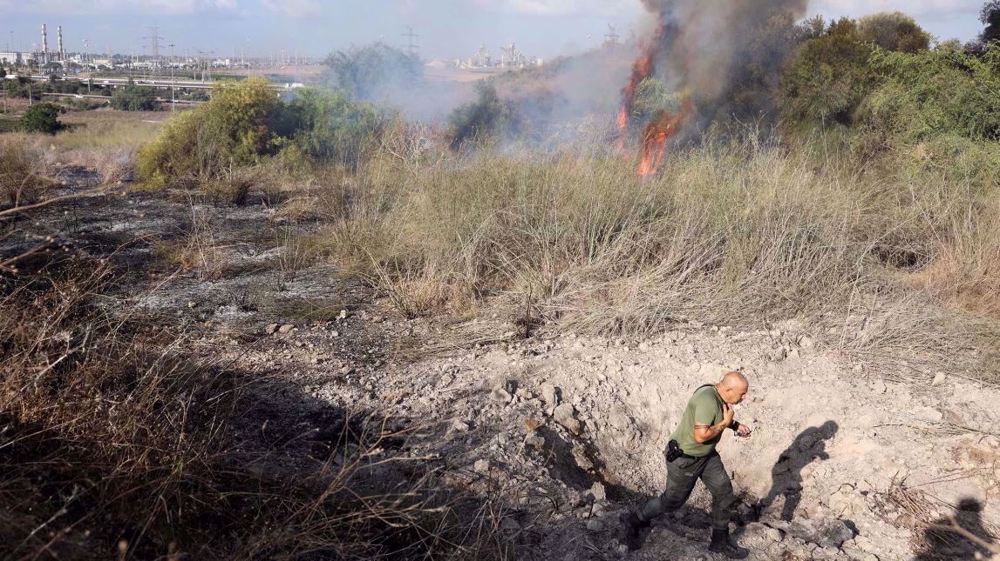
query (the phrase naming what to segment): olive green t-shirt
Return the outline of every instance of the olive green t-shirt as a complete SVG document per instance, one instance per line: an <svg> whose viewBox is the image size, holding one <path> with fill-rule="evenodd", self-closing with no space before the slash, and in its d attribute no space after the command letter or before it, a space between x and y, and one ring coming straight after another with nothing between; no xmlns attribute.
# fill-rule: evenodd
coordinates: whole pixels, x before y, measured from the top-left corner
<svg viewBox="0 0 1000 561"><path fill-rule="evenodd" d="M684 454L695 457L705 457L712 453L721 438L721 433L713 439L702 444L697 443L694 438L695 425L701 425L714 426L723 420L723 402L715 386L703 386L696 391L688 403L677 428L671 436L671 440L676 440Z"/></svg>

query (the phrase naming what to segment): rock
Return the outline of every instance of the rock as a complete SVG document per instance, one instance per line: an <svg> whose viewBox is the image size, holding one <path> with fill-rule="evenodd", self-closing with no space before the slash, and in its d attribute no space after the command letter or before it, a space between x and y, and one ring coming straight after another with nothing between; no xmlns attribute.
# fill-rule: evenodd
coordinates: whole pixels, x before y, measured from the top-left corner
<svg viewBox="0 0 1000 561"><path fill-rule="evenodd" d="M462 432L462 433L470 431L470 426L466 423L457 419L453 422L451 427L453 431L458 432Z"/></svg>
<svg viewBox="0 0 1000 561"><path fill-rule="evenodd" d="M541 391L542 398L546 405L550 407L555 407L559 405L561 394L560 389L549 383L546 383L541 386L540 392Z"/></svg>
<svg viewBox="0 0 1000 561"><path fill-rule="evenodd" d="M593 470L595 466L587 455L582 445L578 443L572 447L572 454L575 462L579 468L585 471Z"/></svg>
<svg viewBox="0 0 1000 561"><path fill-rule="evenodd" d="M273 335L278 330L279 326L278 324L274 323L270 324L268 324L265 328L265 334L269 335Z"/></svg>
<svg viewBox="0 0 1000 561"><path fill-rule="evenodd" d="M599 502L607 500L606 490L603 484L599 482L595 482L592 486L590 490L590 494L594 497L594 500Z"/></svg>
<svg viewBox="0 0 1000 561"><path fill-rule="evenodd" d="M339 320L343 320L347 318L348 317L348 313L347 311L342 309L339 314L337 319Z"/></svg>
<svg viewBox="0 0 1000 561"><path fill-rule="evenodd" d="M587 521L586 526L587 530L593 532L599 532L604 530L604 524L599 520L595 518L592 518Z"/></svg>
<svg viewBox="0 0 1000 561"><path fill-rule="evenodd" d="M477 460L474 464L473 469L478 473L484 474L489 472L490 468L490 463L487 459Z"/></svg>
<svg viewBox="0 0 1000 561"><path fill-rule="evenodd" d="M291 332L296 328L293 324L284 324L279 327L277 331L281 334L287 334Z"/></svg>
<svg viewBox="0 0 1000 561"><path fill-rule="evenodd" d="M811 337L807 336L802 336L799 340L799 344L802 348L809 349L814 347L815 343Z"/></svg>
<svg viewBox="0 0 1000 561"><path fill-rule="evenodd" d="M842 550L845 555L852 561L880 561L879 557L873 553L861 550L857 548L845 546Z"/></svg>
<svg viewBox="0 0 1000 561"><path fill-rule="evenodd" d="M932 382L932 386L940 386L946 382L946 376L944 372L937 372Z"/></svg>
<svg viewBox="0 0 1000 561"><path fill-rule="evenodd" d="M616 406L610 413L608 417L608 423L615 428L622 431L626 431L632 426L632 419L622 407Z"/></svg>
<svg viewBox="0 0 1000 561"><path fill-rule="evenodd" d="M778 347L769 351L767 357L769 361L774 362L780 362L784 360L787 356L787 350L783 347Z"/></svg>
<svg viewBox="0 0 1000 561"><path fill-rule="evenodd" d="M574 434L579 434L582 429L580 421L575 418L575 409L571 404L563 403L555 408L553 412L554 419L561 425Z"/></svg>
<svg viewBox="0 0 1000 561"><path fill-rule="evenodd" d="M838 549L846 542L854 538L854 531L843 520L829 518L825 519L806 519L799 522L794 522L789 525L787 531L793 536L806 542L815 544L821 548L831 548Z"/></svg>
<svg viewBox="0 0 1000 561"><path fill-rule="evenodd" d="M490 395L492 400L498 403L504 404L508 404L512 399L511 394L505 389L501 387L498 387L493 389Z"/></svg>
<svg viewBox="0 0 1000 561"><path fill-rule="evenodd" d="M540 450L544 448L546 442L544 437L536 432L528 435L525 439L525 444L538 450Z"/></svg>

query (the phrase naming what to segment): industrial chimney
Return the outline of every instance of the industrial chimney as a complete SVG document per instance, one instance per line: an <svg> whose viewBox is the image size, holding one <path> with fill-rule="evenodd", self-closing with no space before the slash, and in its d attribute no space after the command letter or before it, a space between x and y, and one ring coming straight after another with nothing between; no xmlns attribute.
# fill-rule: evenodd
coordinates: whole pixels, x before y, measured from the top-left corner
<svg viewBox="0 0 1000 561"><path fill-rule="evenodd" d="M60 61L65 61L65 54L63 40L63 36L62 27L60 24L57 29L58 43L58 52Z"/></svg>
<svg viewBox="0 0 1000 561"><path fill-rule="evenodd" d="M46 24L42 24L42 29L41 27L42 35L42 65L49 63L48 56L47 29Z"/></svg>

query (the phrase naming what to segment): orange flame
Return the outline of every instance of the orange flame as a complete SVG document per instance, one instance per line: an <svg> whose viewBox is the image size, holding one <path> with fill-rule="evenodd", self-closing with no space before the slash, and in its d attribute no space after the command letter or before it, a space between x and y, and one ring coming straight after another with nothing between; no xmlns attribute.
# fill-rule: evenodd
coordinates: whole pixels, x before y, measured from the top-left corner
<svg viewBox="0 0 1000 561"><path fill-rule="evenodd" d="M644 178L654 174L661 168L665 160L668 140L675 133L677 128L689 115L693 110L693 103L688 99L683 103L679 113L671 114L666 111L660 111L647 126L643 135L642 155L637 175Z"/></svg>
<svg viewBox="0 0 1000 561"><path fill-rule="evenodd" d="M624 152L628 135L631 116L639 84L655 72L655 59L657 52L668 33L667 15L660 9L658 26L651 40L642 46L642 52L633 64L629 81L622 91L622 102L617 121L619 132L619 150ZM647 124L642 137L642 150L638 173L639 177L647 177L657 172L664 163L668 142L680 125L693 111L693 104L689 97L683 103L679 112L674 115L662 110Z"/></svg>

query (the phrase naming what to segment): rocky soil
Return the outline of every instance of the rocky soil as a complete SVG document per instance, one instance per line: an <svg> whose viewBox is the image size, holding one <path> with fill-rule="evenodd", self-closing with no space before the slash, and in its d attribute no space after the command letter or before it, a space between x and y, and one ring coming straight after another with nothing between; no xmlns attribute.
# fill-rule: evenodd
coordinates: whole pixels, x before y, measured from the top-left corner
<svg viewBox="0 0 1000 561"><path fill-rule="evenodd" d="M736 417L756 430L748 441L726 436L719 448L742 500L736 532L755 560L823 559L877 561L982 558L985 552L962 540L926 534L927 525L953 516L979 536L998 536L1000 476L1000 387L947 372L926 372L905 380L883 378L878 364L856 362L796 320L754 331L690 323L645 342L555 334L546 326L525 340L502 310L468 321L402 318L364 286L328 265L296 266L283 257L281 233L291 226L277 222L275 209L265 204L233 209L131 193L109 199L89 199L40 213L2 248L8 252L41 236L56 234L78 251L109 256L133 271L108 309L169 319L190 329L193 350L248 371L283 378L320 402L391 415L408 432L407 453L437 465L452 485L503 498L510 508L501 528L522 546L526 559L707 559L709 495L700 485L686 508L654 524L641 551L629 553L622 544L617 515L662 489L666 473L662 449L692 391L731 369L743 371L752 388ZM211 274L197 268L185 273L154 263L159 243L188 234L197 221L212 228L211 243L224 267ZM270 396L284 408L308 407L290 394Z"/></svg>

